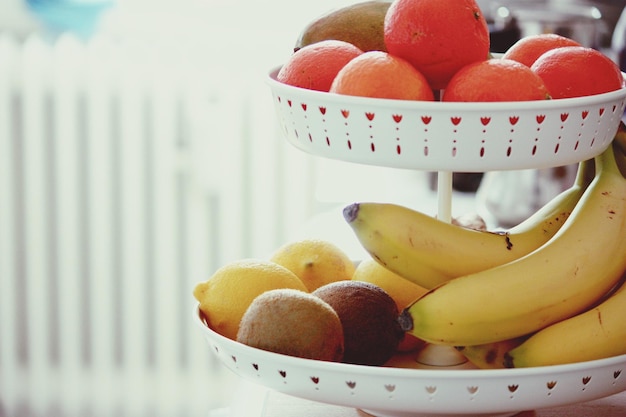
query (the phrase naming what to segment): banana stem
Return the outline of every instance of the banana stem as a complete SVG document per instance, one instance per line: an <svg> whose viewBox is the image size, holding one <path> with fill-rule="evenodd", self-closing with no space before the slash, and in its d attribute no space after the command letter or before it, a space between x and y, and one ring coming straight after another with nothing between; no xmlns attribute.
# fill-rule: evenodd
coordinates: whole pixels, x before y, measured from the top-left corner
<svg viewBox="0 0 626 417"><path fill-rule="evenodd" d="M450 223L452 219L451 213L452 197L453 173L450 171L438 171L438 178L437 188L438 198L438 211L437 218L445 222Z"/></svg>

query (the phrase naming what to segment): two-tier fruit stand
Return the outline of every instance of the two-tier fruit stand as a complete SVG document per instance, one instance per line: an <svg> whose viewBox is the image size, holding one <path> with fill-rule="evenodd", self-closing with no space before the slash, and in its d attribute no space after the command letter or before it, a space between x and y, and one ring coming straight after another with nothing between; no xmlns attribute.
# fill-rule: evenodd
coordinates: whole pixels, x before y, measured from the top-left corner
<svg viewBox="0 0 626 417"><path fill-rule="evenodd" d="M474 172L555 167L579 162L598 155L610 145L624 112L626 89L589 97L534 102L468 103L416 102L344 96L297 88L276 82L277 68L270 73L268 80L283 132L290 143L303 151L323 157L364 164L438 172L438 217L443 220L451 219L452 172ZM379 417L511 416L524 410L557 406L596 399L626 390L626 355L582 363L535 368L486 370L470 369L422 369L395 367L375 367L308 360L255 349L220 336L198 320L211 348L224 364L243 378L290 395L320 402L357 408Z"/></svg>

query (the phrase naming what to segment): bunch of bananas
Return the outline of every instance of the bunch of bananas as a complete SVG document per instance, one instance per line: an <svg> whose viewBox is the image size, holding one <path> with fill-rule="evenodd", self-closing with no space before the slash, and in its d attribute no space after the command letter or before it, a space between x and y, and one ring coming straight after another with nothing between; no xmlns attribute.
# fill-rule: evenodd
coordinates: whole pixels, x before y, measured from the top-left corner
<svg viewBox="0 0 626 417"><path fill-rule="evenodd" d="M626 353L626 285L619 287L626 275L626 126L621 124L614 141L604 152L592 160L581 162L574 185L556 197L523 223L503 233L472 230L440 221L433 217L394 204L358 203L346 207L343 214L364 248L383 265L404 278L431 289L402 312L399 318L404 330L430 343L455 346L477 365L486 368L539 366L599 359Z"/></svg>

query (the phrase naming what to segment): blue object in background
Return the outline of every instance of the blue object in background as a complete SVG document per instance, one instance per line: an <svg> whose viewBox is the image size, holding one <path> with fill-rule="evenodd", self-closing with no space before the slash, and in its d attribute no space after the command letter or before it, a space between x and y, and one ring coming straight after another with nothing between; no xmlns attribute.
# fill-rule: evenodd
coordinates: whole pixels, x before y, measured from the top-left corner
<svg viewBox="0 0 626 417"><path fill-rule="evenodd" d="M46 28L54 34L66 32L71 32L82 37L89 37L95 31L102 13L113 6L113 0L25 0L28 7L43 24Z"/></svg>

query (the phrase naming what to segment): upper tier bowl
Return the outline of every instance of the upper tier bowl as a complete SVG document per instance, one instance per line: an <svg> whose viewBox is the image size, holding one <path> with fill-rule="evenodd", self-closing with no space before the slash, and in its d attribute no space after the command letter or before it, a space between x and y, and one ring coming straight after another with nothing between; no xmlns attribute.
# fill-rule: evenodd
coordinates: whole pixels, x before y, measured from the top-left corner
<svg viewBox="0 0 626 417"><path fill-rule="evenodd" d="M299 149L314 155L351 162L373 165L431 171L478 172L562 166L591 158L602 152L611 143L624 113L626 88L603 94L577 98L539 101L472 103L428 102L365 98L327 93L290 86L276 80L279 67L270 72L267 82L271 89L279 121L288 140Z"/></svg>

